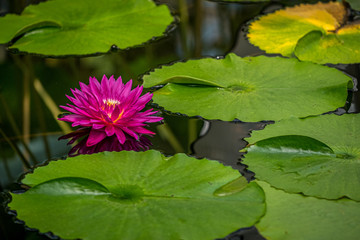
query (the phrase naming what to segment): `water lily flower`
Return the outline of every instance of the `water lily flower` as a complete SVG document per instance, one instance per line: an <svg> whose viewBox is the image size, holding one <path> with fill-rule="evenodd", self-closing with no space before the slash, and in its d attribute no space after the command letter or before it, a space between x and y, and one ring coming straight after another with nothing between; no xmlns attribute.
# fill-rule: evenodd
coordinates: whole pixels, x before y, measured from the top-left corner
<svg viewBox="0 0 360 240"><path fill-rule="evenodd" d="M102 142L108 142L110 137L112 141L116 141L120 144L124 144L128 141L133 142L133 140L140 141L142 135L153 135L155 133L145 128L147 124L160 121L164 118L154 115L159 112L151 109L141 112L152 97L152 93L147 93L141 96L143 86L138 86L132 90L132 79L124 85L120 76L116 81L112 75L109 79L104 75L100 83L95 77L89 77L89 85L80 82L80 89L70 89L74 97L66 95L73 104L67 104L67 106L59 106L71 113L58 119L62 121L72 122L72 127L80 127L82 130L87 129L88 135L84 146L91 147ZM75 132L73 136L68 136L63 138L75 138L75 140L79 138L79 132Z"/></svg>

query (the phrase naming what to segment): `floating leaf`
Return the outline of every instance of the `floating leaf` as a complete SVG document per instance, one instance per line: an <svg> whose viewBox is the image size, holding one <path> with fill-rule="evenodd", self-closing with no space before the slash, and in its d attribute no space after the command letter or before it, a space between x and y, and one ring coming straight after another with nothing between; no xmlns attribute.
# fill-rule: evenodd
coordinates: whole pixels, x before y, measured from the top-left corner
<svg viewBox="0 0 360 240"><path fill-rule="evenodd" d="M35 5L31 5L26 8L20 16L13 14L8 14L4 17L0 18L0 43L7 43L16 37L20 37L10 48L26 52L57 56L64 55L103 53L109 51L113 44L122 49L143 43L155 36L161 36L165 29L173 20L166 5L156 6L152 1L144 0L108 0L91 2L86 0L53 0Z"/></svg>
<svg viewBox="0 0 360 240"><path fill-rule="evenodd" d="M291 194L274 188L265 182L260 181L256 181L263 189L265 193L266 205L266 212L264 216L256 226L259 231L266 239L289 240L296 240L305 239L309 240L330 239L357 239L360 234L359 222L360 220L360 203L348 199L334 200L319 199L312 197L308 197L298 194Z"/></svg>
<svg viewBox="0 0 360 240"><path fill-rule="evenodd" d="M360 21L359 23L350 25L350 24L338 30L336 34L329 34L325 35L319 31L313 31L307 34L302 38L298 42L295 51L295 55L300 59L306 61L311 61L319 63L356 63L360 62Z"/></svg>
<svg viewBox="0 0 360 240"><path fill-rule="evenodd" d="M360 128L358 123L360 122L360 115L345 115L341 116L333 115L322 115L322 116L303 119L293 119L281 121L273 125L267 126L264 130L257 132L253 132L252 137L248 140L255 143L247 149L248 153L245 155L244 163L248 165L250 170L255 172L258 179L269 182L272 186L283 189L288 192L301 192L307 195L331 199L337 199L345 196L360 202L359 180L360 176ZM304 136L295 136L300 134Z"/></svg>
<svg viewBox="0 0 360 240"><path fill-rule="evenodd" d="M322 142L337 152L345 151L347 149L354 149L359 148L360 144L360 127L358 123L360 122L360 114L345 114L340 116L333 114L328 114L324 115L316 116L302 119L296 118L287 119L268 125L262 131L253 131L250 136L252 137L245 139L251 144L267 138L285 135L301 135L310 137Z"/></svg>
<svg viewBox="0 0 360 240"><path fill-rule="evenodd" d="M300 62L295 59L286 59L278 57L271 58L263 56L242 58L230 53L223 59L214 59L210 58L177 63L171 66L164 66L144 76L144 87L150 87L165 84L161 89L154 91L153 101L171 112L178 112L192 116L199 115L208 119L219 119L229 121L236 118L242 121L253 122L265 120L277 120L294 116L302 117L319 114L333 110L345 104L347 93L347 84L350 78L337 70L311 63Z"/></svg>
<svg viewBox="0 0 360 240"><path fill-rule="evenodd" d="M222 237L240 228L252 226L263 215L265 208L263 190L255 183L237 185L239 189L231 188L229 194L220 195L214 193L218 190L227 185L240 177L239 173L230 167L226 167L215 161L210 161L205 159L199 160L189 157L184 154L178 154L172 157L165 157L156 151L138 152L106 152L89 155L83 155L54 162L50 162L48 166L37 168L33 174L27 174L23 182L32 187L23 194L12 194L13 201L8 205L17 212L18 218L25 221L26 225L32 228L37 228L42 232L50 231L66 239L156 239L212 239Z"/></svg>
<svg viewBox="0 0 360 240"><path fill-rule="evenodd" d="M351 8L356 10L360 10L360 1L356 0L346 0L346 2L348 2L350 4Z"/></svg>
<svg viewBox="0 0 360 240"><path fill-rule="evenodd" d="M285 56L292 56L294 53L298 59L305 61L311 61L324 64L325 63L355 63L360 62L360 44L358 40L360 37L360 22L354 22L346 25L347 17L347 10L343 4L339 2L320 3L314 5L304 4L290 8L279 10L272 14L267 15L252 23L250 27L248 36L251 43L259 47L269 53L279 53Z"/></svg>

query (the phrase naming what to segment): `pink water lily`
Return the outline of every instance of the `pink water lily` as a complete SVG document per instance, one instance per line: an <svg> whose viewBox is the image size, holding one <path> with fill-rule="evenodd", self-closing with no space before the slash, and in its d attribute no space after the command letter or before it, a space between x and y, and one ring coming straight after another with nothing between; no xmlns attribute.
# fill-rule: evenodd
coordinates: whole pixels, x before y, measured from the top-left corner
<svg viewBox="0 0 360 240"><path fill-rule="evenodd" d="M104 140L105 138L112 137L113 140L117 140L120 144L124 144L129 137L139 141L142 135L151 135L156 134L145 128L147 124L160 121L164 118L154 115L158 112L151 109L141 112L152 97L152 93L147 93L142 96L143 86L138 86L132 90L132 80L124 84L120 76L116 81L112 75L109 79L104 75L100 83L95 77L90 77L88 86L80 81L80 89L70 89L75 97L66 96L73 104L67 104L67 106L59 106L72 113L59 118L59 120L71 122L73 127L89 128L89 134L86 141L86 147L94 146Z"/></svg>

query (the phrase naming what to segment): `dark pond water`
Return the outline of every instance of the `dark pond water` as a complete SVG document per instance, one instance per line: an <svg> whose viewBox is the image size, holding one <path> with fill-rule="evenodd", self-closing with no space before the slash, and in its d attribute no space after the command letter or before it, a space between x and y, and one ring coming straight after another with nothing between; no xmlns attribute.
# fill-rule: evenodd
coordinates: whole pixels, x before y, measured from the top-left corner
<svg viewBox="0 0 360 240"><path fill-rule="evenodd" d="M158 66L180 60L222 56L230 52L243 56L264 54L261 50L250 45L245 37L246 28L249 21L259 15L283 7L284 3L229 3L198 0L160 0L156 3L167 4L177 20L181 19L165 37L132 49L112 51L105 55L79 58L73 57L55 59L36 56L12 54L6 51L5 46L0 45L0 191L3 192L0 199L4 206L0 212L0 239L49 239L49 237L40 235L35 231L26 230L22 224L13 223L12 217L5 212L5 203L8 197L5 192L20 188L15 182L30 167L48 160L65 157L70 148L66 145L67 141L56 140L63 134L50 109L52 101L56 106L67 104L66 94L70 94L70 88L77 88L79 81L87 82L90 75L101 79L102 74L120 76L125 80L133 79L137 85L141 75ZM153 148L170 155L181 151L199 158L205 157L217 160L241 171L250 179L253 175L245 170L244 166L239 163L241 156L239 150L245 147L246 143L243 138L249 136L252 130L262 129L266 123L254 123L211 121L172 114L163 112L164 124L153 124L150 128L158 134L152 138ZM19 13L28 3L40 1L11 0L0 0L0 15L10 12ZM357 91L352 91L346 108L336 110L340 114L346 112L360 112L360 96ZM263 239L253 227L231 234L225 239ZM336 67L350 74L355 80L360 77L360 65L340 65ZM33 76L37 76L41 82L34 85ZM299 1L283 1L291 6Z"/></svg>

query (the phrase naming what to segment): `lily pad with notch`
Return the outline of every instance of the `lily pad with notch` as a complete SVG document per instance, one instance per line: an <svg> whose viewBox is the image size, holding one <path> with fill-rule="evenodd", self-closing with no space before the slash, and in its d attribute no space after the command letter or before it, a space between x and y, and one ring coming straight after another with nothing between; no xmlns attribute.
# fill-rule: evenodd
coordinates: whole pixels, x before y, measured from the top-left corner
<svg viewBox="0 0 360 240"><path fill-rule="evenodd" d="M360 121L360 115L349 114L340 116L334 115L325 115L303 119L294 119L284 120L268 126L263 131L253 132L248 141L252 142L248 149L243 162L249 166L249 170L254 171L257 179L268 182L273 186L284 190L291 193L302 193L306 195L330 199L335 199L346 197L360 202L359 180L360 178L360 129L358 124Z"/></svg>
<svg viewBox="0 0 360 240"><path fill-rule="evenodd" d="M26 52L53 56L76 55L84 55L108 52L113 44L118 48L123 49L141 44L148 41L154 37L163 35L168 25L170 25L173 19L168 9L165 5L156 6L152 1L144 0L109 0L90 2L86 0L55 0L28 6L20 15L8 14L0 18L0 43L6 43L11 42L9 49L17 49L22 52Z"/></svg>
<svg viewBox="0 0 360 240"><path fill-rule="evenodd" d="M347 1L350 5L352 9L360 11L360 2L357 0L346 0L346 3Z"/></svg>
<svg viewBox="0 0 360 240"><path fill-rule="evenodd" d="M293 194L271 187L268 183L261 181L256 181L263 189L265 193L266 203L266 212L264 216L256 225L256 227L262 236L268 239L295 240L305 239L309 240L328 239L357 239L360 234L360 229L357 224L360 220L360 203L349 199L332 200L320 199L313 197L307 197L300 194Z"/></svg>
<svg viewBox="0 0 360 240"><path fill-rule="evenodd" d="M222 165L218 162L205 159L198 160L181 153L168 158L156 151L152 150L144 152L106 152L89 155L83 155L67 159L50 162L47 166L36 168L34 173L26 175L22 182L32 187L23 194L12 194L12 200L9 204L10 209L16 210L18 218L25 221L26 226L39 229L42 233L50 231L59 236L66 239L162 239L211 239L223 237L237 229L254 225L264 213L265 207L263 191L256 183L249 183L234 169Z"/></svg>
<svg viewBox="0 0 360 240"><path fill-rule="evenodd" d="M263 56L242 58L229 53L224 59L216 59L208 58L176 63L170 66L164 66L143 77L145 87L164 86L154 92L153 98L154 102L169 111L181 113L190 116L200 116L207 119L218 119L228 121L236 119L247 122L256 122L264 120L278 120L288 118L292 116L303 117L315 115L334 110L344 105L347 97L347 86L352 80L340 71L327 67L307 62L300 62L295 59L287 59L279 57L267 57Z"/></svg>
<svg viewBox="0 0 360 240"><path fill-rule="evenodd" d="M348 11L347 7L341 2L336 2L322 3L320 2L316 4L304 4L279 10L274 13L266 15L255 21L250 25L248 36L250 42L268 53L279 53L285 56L290 56L294 55L299 59L303 61L310 61L323 64L328 63L336 64L340 63L347 64L360 62L360 43L358 40L360 37L360 21L349 22Z"/></svg>

